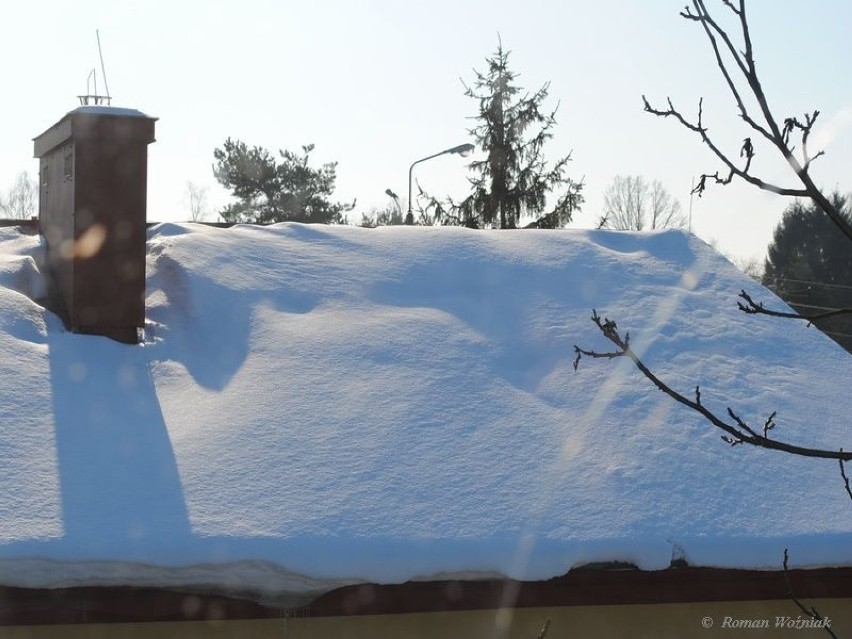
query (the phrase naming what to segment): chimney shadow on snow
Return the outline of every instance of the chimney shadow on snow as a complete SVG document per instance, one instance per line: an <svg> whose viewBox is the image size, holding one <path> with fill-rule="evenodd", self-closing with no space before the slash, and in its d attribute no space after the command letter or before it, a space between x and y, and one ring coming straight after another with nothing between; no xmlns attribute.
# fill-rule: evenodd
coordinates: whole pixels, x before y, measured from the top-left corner
<svg viewBox="0 0 852 639"><path fill-rule="evenodd" d="M149 359L143 347L120 344L106 338L74 335L63 331L57 323L48 329L49 359L65 539L70 547L89 557L107 556L116 549L143 559L154 545L162 551L162 541L170 539L178 543L192 533L174 452L149 369Z"/></svg>

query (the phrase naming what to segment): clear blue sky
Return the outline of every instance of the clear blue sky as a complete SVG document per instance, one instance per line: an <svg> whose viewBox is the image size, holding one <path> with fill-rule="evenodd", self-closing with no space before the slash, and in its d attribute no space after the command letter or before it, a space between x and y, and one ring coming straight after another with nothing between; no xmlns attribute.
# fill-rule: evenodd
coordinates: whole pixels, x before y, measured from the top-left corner
<svg viewBox="0 0 852 639"><path fill-rule="evenodd" d="M114 105L136 108L159 118L156 143L150 146L148 218L153 221L188 219L183 190L187 179L210 187L211 205L225 204L228 195L214 184L211 152L229 136L277 150L314 142L316 162L338 160L337 199L358 199L357 213L390 204L384 189L406 194L408 165L415 159L466 141L476 103L463 96L461 78L469 81L496 47L498 31L522 86L532 90L550 80L552 105L560 104L556 134L545 153L553 159L573 150L572 178L585 178L587 200L575 225L593 226L601 212L602 192L614 176L633 174L661 180L688 210L692 176L721 168L691 133L642 111L641 94L662 105L668 95L687 113L694 114L699 96L705 97L705 125L735 155L749 132L738 120L699 26L677 17L686 0L536 1L521 3L498 0L399 2L384 0L292 2L253 0L239 2L187 1L46 0L38 3L11 3L0 11L0 57L4 62L4 115L0 129L0 189L6 190L21 169L36 173L30 140L76 106L90 69L99 67L94 29L99 28ZM827 154L814 164L813 175L824 188L852 192L852 84L848 82L852 47L852 4L847 0L755 0L749 5L757 62L778 117L821 109L819 134ZM787 201L740 185L713 189L693 205L693 231L739 257L761 256ZM464 160L449 155L418 166L416 176L431 192L462 195L466 186ZM759 148L755 168L767 179L797 186L787 167L766 148Z"/></svg>

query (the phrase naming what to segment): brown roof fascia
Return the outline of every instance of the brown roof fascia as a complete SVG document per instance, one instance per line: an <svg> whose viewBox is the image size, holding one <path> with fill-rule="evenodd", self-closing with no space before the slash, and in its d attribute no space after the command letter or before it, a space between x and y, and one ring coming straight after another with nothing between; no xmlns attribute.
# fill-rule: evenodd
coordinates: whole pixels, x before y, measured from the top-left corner
<svg viewBox="0 0 852 639"><path fill-rule="evenodd" d="M263 604L232 596L199 594L166 589L123 587L86 587L43 589L0 587L0 626L60 624L261 619L393 614L512 608L605 605L778 600L789 598L784 572L684 567L656 571L624 570L574 570L563 576L546 581L524 582L497 579L425 581L391 585L366 584L339 588L319 596L303 606L291 607ZM801 599L852 598L852 567L789 570L788 575L795 594Z"/></svg>

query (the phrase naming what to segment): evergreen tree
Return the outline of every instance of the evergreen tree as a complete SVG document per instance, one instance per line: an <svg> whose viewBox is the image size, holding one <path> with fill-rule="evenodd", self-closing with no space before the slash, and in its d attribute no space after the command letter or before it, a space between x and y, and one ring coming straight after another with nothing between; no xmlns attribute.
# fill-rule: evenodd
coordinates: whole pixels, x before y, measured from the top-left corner
<svg viewBox="0 0 852 639"><path fill-rule="evenodd" d="M533 218L529 227L554 228L568 223L583 201L582 186L564 175L570 155L559 159L550 169L543 155L544 143L552 138L556 111L543 112L543 103L548 96L549 82L533 94L525 93L514 83L517 75L508 68L509 53L499 43L497 51L487 61L488 68L484 73L474 70L476 77L473 86L465 85L465 95L478 101L477 126L469 131L487 158L470 163L472 193L461 202L442 205L432 197L431 203L436 221L447 224L459 224L476 228L516 228L524 218ZM548 195L561 186L564 190L550 210L546 210Z"/></svg>
<svg viewBox="0 0 852 639"><path fill-rule="evenodd" d="M763 282L798 312L808 316L833 309L852 308L852 254L849 250L849 241L814 202L797 200L787 208L769 246ZM852 317L847 314L814 321L815 326L824 331L847 350L852 352ZM831 196L832 203L845 218L852 221L852 213L845 198L836 193Z"/></svg>
<svg viewBox="0 0 852 639"><path fill-rule="evenodd" d="M336 178L336 162L327 163L316 169L308 165L309 155L313 149L313 145L302 146L302 155L288 150L279 151L280 162L267 150L257 146L249 148L244 142L228 138L222 148L214 151L215 160L214 175L223 186L229 189L239 201L226 207L219 215L227 222L271 223L285 221L312 223L339 223L343 221L343 213L355 206L329 202L329 198L333 192Z"/></svg>

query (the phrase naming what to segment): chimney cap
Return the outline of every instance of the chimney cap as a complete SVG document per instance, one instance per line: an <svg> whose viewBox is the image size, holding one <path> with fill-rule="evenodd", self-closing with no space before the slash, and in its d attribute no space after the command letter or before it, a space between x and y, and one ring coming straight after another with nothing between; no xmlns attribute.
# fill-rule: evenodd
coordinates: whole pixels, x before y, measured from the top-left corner
<svg viewBox="0 0 852 639"><path fill-rule="evenodd" d="M149 118L151 117L136 109L117 107L102 105L83 105L72 110L69 114L85 114L128 117L136 117Z"/></svg>

